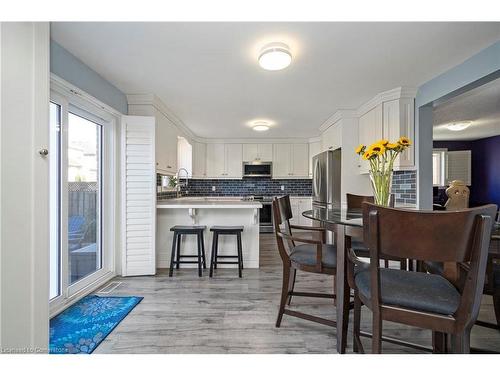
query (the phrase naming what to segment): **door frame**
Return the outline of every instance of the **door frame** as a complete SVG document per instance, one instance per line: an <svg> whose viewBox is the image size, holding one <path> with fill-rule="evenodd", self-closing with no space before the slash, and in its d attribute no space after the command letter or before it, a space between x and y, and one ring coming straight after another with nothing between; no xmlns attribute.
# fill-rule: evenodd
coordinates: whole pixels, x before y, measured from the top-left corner
<svg viewBox="0 0 500 375"><path fill-rule="evenodd" d="M117 199L116 194L116 174L118 126L121 114L53 74L51 74L50 101L61 106L61 117L63 125L68 123L68 113L70 112L102 125L102 157L101 180L102 198L101 205L102 209L101 236L101 268L95 272L70 285L68 281L68 260L67 241L61 241L60 253L61 273L60 278L61 288L60 295L49 301L50 317L54 316L88 294L95 290L115 276L116 237L119 229L115 220ZM67 189L61 188L61 217L67 217ZM62 187L67 179L67 159L62 161L61 172L61 179ZM62 133L61 142L61 150L67 149L67 134ZM61 233L67 233L67 220L63 220L60 229Z"/></svg>

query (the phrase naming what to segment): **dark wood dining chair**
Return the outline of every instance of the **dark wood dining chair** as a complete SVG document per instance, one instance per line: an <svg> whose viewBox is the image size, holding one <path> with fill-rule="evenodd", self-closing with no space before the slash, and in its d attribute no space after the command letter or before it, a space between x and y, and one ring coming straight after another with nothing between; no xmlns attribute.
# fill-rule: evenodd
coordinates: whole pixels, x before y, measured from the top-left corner
<svg viewBox="0 0 500 375"><path fill-rule="evenodd" d="M383 320L391 321L433 331L433 343L435 350L446 350L447 335L451 335L452 351L467 354L470 350L470 331L478 316L483 288L493 218L497 208L494 204L455 212L417 211L381 207L368 203L363 203L364 238L370 249L370 263L368 269L351 249L348 255L348 282L354 290L354 352L364 352L360 337L360 324L361 304L366 305L373 313L372 330L372 353L381 353L382 341L390 341L411 347L419 347L414 344L382 336ZM380 268L379 261L382 256L415 259L423 261L429 260L455 264L466 271L466 278L459 280L453 278L449 280L447 274L438 275L394 269Z"/></svg>
<svg viewBox="0 0 500 375"><path fill-rule="evenodd" d="M274 226L278 249L283 265L283 277L281 298L276 327L280 327L281 322L284 314L335 327L335 321L293 310L287 309L286 304L291 304L291 296L299 296L329 298L335 299L336 252L335 246L326 244L326 233L324 228L294 225L289 222L293 218L289 195L281 197L275 197L272 201L274 221ZM334 281L331 283L334 294L301 292L294 291L294 287L297 270L328 275L333 275ZM308 231L316 234L319 239L300 237L294 234L292 230Z"/></svg>
<svg viewBox="0 0 500 375"><path fill-rule="evenodd" d="M363 202L374 203L374 197L370 196L358 195L348 193L346 194L347 208L349 210L361 210ZM364 244L363 239L357 238L351 238L351 246L354 250L357 256L360 257L369 258L370 256L369 251L366 245ZM390 207L394 207L395 203L395 195L391 193L390 202ZM400 260L401 268L406 268L406 260ZM389 266L389 260L385 258L384 265L387 269Z"/></svg>

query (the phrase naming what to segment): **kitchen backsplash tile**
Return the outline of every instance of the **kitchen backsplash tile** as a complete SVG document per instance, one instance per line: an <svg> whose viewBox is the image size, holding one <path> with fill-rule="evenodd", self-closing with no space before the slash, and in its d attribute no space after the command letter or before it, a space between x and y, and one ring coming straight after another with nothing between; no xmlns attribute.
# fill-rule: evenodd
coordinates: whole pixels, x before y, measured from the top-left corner
<svg viewBox="0 0 500 375"><path fill-rule="evenodd" d="M416 204L416 184L417 182L416 171L395 171L393 175L392 191L395 195L396 203L403 204Z"/></svg>
<svg viewBox="0 0 500 375"><path fill-rule="evenodd" d="M275 180L268 178L253 178L251 179L230 179L226 180L214 179L190 179L187 188L182 187L183 195L194 196L236 196L259 195L270 196L288 194L295 196L312 196L312 179L297 179ZM176 197L176 192L162 192L158 194L158 199L165 199ZM161 175L157 174L157 185L161 186ZM282 185L285 190L280 190ZM215 186L215 192L211 189Z"/></svg>
<svg viewBox="0 0 500 375"><path fill-rule="evenodd" d="M288 194L295 196L312 196L312 180L308 179L299 179L273 180L269 178L255 178L253 179L232 179L228 180L210 179L190 179L187 189L182 188L183 196L232 196L263 195L270 196ZM411 205L416 204L416 171L395 171L393 178L392 191L396 196L396 202L400 204L407 204ZM168 199L177 197L175 191L157 192L157 199ZM161 175L157 173L157 185L161 186ZM215 191L212 191L212 186L215 186ZM283 184L284 190L280 190Z"/></svg>

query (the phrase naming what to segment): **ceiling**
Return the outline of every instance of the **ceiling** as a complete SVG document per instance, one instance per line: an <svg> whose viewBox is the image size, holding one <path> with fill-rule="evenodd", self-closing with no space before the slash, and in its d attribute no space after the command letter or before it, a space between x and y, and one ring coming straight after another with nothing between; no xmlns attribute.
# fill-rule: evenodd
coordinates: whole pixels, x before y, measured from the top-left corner
<svg viewBox="0 0 500 375"><path fill-rule="evenodd" d="M433 113L433 119L434 127L433 134L434 140L474 140L493 136L500 135L500 78L457 96L434 108ZM452 131L446 128L446 124L462 121L472 121L471 125L462 131Z"/></svg>
<svg viewBox="0 0 500 375"><path fill-rule="evenodd" d="M356 108L380 92L402 86L416 87L454 66L500 39L500 23L234 23L52 23L50 37L126 94L155 93L197 136L210 138L289 137L310 137L319 135L320 125L337 110ZM275 41L287 43L293 55L292 65L281 71L265 71L259 67L257 60L260 49L264 44ZM264 133L253 132L247 122L259 119L268 119L274 123L272 129Z"/></svg>

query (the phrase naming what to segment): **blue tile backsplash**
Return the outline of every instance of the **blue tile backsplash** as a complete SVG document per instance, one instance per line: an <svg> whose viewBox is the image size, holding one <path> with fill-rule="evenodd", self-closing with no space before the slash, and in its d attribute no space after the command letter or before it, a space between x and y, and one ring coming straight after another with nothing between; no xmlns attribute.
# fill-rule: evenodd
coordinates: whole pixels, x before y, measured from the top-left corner
<svg viewBox="0 0 500 375"><path fill-rule="evenodd" d="M229 179L225 180L217 179L190 179L187 189L182 187L183 196L236 196L259 195L270 196L288 194L295 196L312 196L312 179L294 179L274 180L270 178L253 178L251 179ZM175 197L175 192L163 192L158 194L158 198L166 199ZM161 185L161 175L157 174L157 185ZM215 186L215 191L212 191L212 186ZM284 191L281 190L281 186L284 186Z"/></svg>
<svg viewBox="0 0 500 375"><path fill-rule="evenodd" d="M395 195L396 203L403 204L416 204L416 171L412 170L413 171L395 171L393 175L392 191Z"/></svg>
<svg viewBox="0 0 500 375"><path fill-rule="evenodd" d="M188 189L183 188L182 196L235 196L258 195L271 196L287 194L294 196L312 196L312 179L297 179L275 180L268 178L255 178L253 179L232 179L228 180L210 179L190 179ZM411 205L416 204L416 171L395 171L393 177L392 191L396 196L396 203L400 204ZM167 199L176 197L176 192L172 191L157 193L157 199ZM161 175L157 173L157 185L161 186ZM282 185L284 186L284 191L280 190ZM215 191L212 191L212 186L215 186Z"/></svg>

